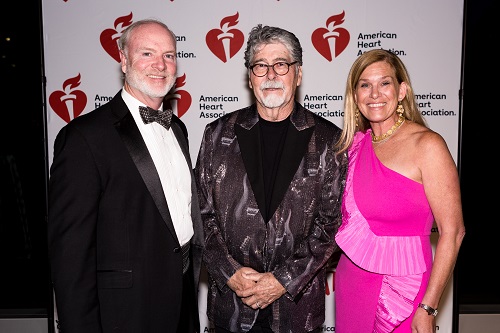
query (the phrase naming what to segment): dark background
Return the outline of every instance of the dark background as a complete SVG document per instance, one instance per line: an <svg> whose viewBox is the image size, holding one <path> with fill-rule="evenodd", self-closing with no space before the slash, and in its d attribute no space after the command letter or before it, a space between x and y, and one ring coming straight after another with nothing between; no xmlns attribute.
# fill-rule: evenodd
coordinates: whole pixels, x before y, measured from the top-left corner
<svg viewBox="0 0 500 333"><path fill-rule="evenodd" d="M0 317L31 317L42 316L46 317L51 300L46 244L46 217L47 213L46 196L46 148L45 121L42 73L43 63L41 48L41 0L3 2L0 8L0 74L1 94L0 147L0 260L2 264L0 271Z"/></svg>
<svg viewBox="0 0 500 333"><path fill-rule="evenodd" d="M45 106L42 43L41 4L40 0L30 2L12 1L3 4L0 13L0 72L2 111L0 126L0 258L3 267L0 271L0 318L31 317L52 317L52 300L49 279L46 245L46 225L47 207L46 186L48 177L46 153ZM495 48L498 33L493 25L499 17L493 0L465 0L463 68L462 75L462 96L458 164L461 182L464 218L467 231L455 270L454 282L455 294L455 313L500 313L500 301L499 280L496 272L499 252L499 218L495 217L493 200L499 176L494 161L497 141L493 139L498 111L497 100L498 86L497 82L498 64ZM425 50L424 54L432 54L432 50Z"/></svg>
<svg viewBox="0 0 500 333"><path fill-rule="evenodd" d="M495 82L499 77L497 54L491 49L498 39L498 1L492 0L467 0L466 7L463 72L462 91L461 147L458 161L461 183L463 208L466 233L455 271L457 297L460 313L500 313L500 280L497 273L500 253L500 219L495 210L499 197L495 192L500 178L498 166L495 162L497 149L494 134L497 128L499 111L496 105L499 90Z"/></svg>

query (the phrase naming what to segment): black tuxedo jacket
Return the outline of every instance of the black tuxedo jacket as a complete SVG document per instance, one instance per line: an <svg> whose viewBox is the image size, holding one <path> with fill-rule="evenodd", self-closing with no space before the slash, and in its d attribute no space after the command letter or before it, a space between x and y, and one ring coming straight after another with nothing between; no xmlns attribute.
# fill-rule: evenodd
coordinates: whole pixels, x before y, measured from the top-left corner
<svg viewBox="0 0 500 333"><path fill-rule="evenodd" d="M54 158L51 167L49 194L49 214L48 233L50 265L60 327L63 333L82 332L86 333L113 332L175 332L179 318L183 278L182 267L182 253L171 219L168 207L156 168L133 118L119 92L111 101L99 108L72 121L58 132L54 145ZM196 295L200 272L203 235L195 183L192 175L192 217L195 234L191 242L192 258ZM187 132L183 123L174 114L172 128L192 172L192 166L188 149Z"/></svg>

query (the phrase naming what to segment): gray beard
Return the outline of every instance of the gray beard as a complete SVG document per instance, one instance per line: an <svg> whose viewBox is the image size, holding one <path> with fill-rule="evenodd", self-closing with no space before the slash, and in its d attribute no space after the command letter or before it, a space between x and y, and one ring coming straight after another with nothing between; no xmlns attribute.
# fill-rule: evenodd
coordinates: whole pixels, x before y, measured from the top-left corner
<svg viewBox="0 0 500 333"><path fill-rule="evenodd" d="M276 108L281 106L285 103L285 99L284 96L280 96L273 94L272 94L262 99L262 104L267 108Z"/></svg>
<svg viewBox="0 0 500 333"><path fill-rule="evenodd" d="M174 80L171 80L171 84L166 85L163 89L159 90L160 89L154 89L143 81L139 80L137 75L135 75L135 71L131 71L133 72L125 76L125 78L129 85L140 91L146 95L155 98L161 98L165 97L172 87L174 83Z"/></svg>

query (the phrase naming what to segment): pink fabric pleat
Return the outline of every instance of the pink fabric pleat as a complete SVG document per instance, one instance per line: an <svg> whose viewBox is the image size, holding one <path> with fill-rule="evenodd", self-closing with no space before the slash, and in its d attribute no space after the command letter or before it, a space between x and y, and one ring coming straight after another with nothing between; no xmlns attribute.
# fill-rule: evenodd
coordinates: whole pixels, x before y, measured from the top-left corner
<svg viewBox="0 0 500 333"><path fill-rule="evenodd" d="M380 274L385 274L377 307L377 318L373 332L392 332L397 325L410 316L413 310L413 304L422 282L422 274L427 269L422 249L421 238L417 236L382 236L376 235L371 231L368 223L357 208L352 189L353 183L352 171L356 164L359 146L364 134L358 133L349 152L350 158L348 176L346 180L346 186L343 209L343 222L335 238L338 244L349 258L358 266L368 271Z"/></svg>
<svg viewBox="0 0 500 333"><path fill-rule="evenodd" d="M353 183L353 172L359 151L359 147L363 134L358 132L352 147L349 152L350 156L348 176L346 180L346 186L343 209L343 222L335 238L338 244L354 263L364 269L381 274L388 274L400 276L405 275L418 274L426 271L426 266L422 251L422 246L420 236L380 236L376 235L371 231L368 223L357 208L352 189Z"/></svg>
<svg viewBox="0 0 500 333"><path fill-rule="evenodd" d="M416 274L418 275L398 276L392 276L388 275L384 276L379 300L376 312L376 319L374 327L374 332L380 333L387 332L391 332L404 320L409 317L413 310L414 300L419 290L422 279L422 274Z"/></svg>

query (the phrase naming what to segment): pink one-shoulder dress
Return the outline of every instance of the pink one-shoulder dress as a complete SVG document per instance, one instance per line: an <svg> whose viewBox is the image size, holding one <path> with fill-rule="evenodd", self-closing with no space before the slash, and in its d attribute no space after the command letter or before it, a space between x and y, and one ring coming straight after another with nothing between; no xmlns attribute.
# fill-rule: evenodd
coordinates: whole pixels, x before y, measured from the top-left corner
<svg viewBox="0 0 500 333"><path fill-rule="evenodd" d="M433 216L422 185L384 166L378 159L373 149L369 130L365 133L358 132L349 151L349 166L342 206L343 222L336 236L336 240L343 252L335 272L335 333L411 332L411 321L419 303L422 299L429 280L433 260L430 236L433 223Z"/></svg>

